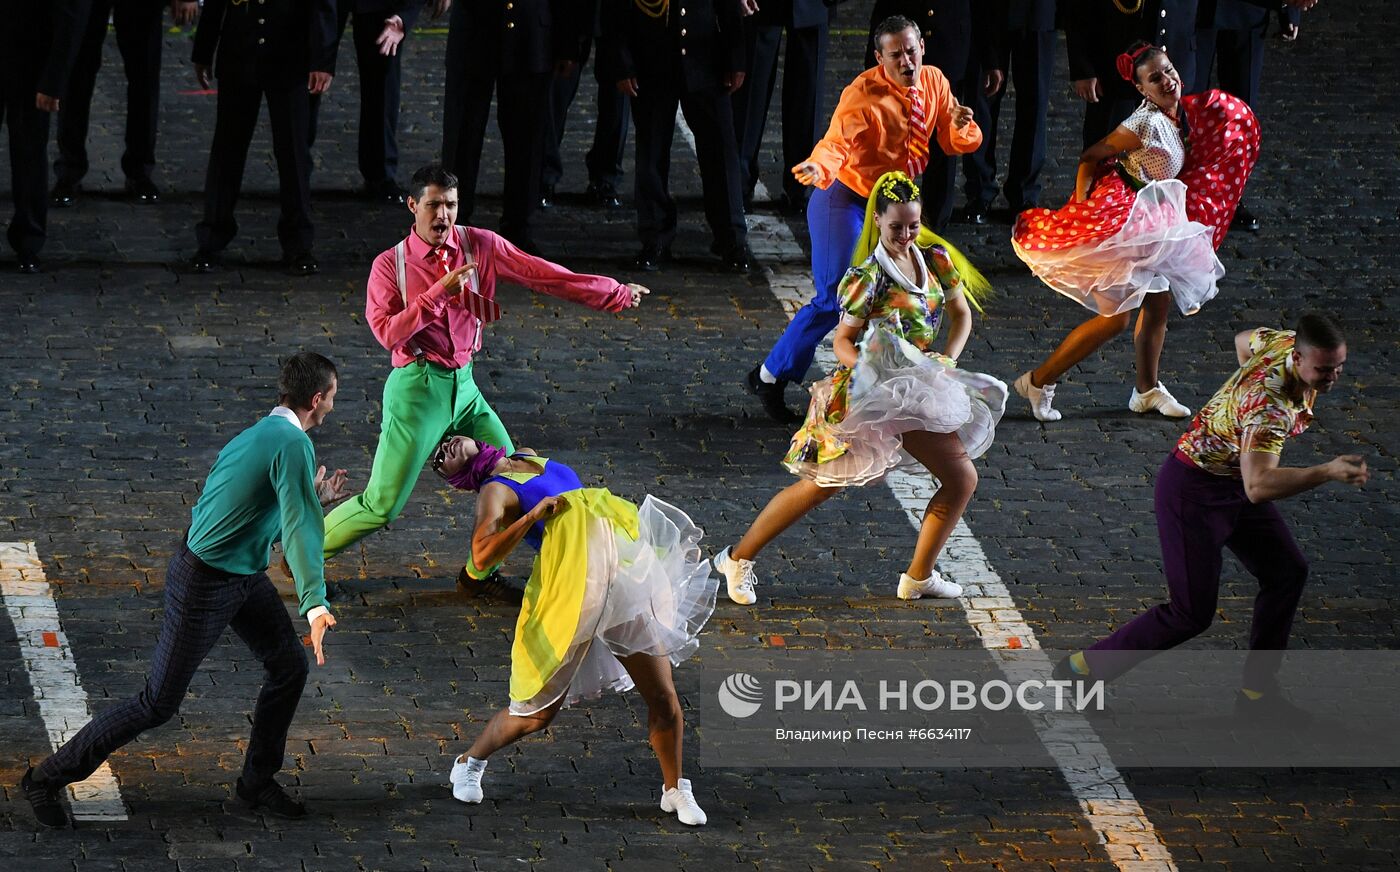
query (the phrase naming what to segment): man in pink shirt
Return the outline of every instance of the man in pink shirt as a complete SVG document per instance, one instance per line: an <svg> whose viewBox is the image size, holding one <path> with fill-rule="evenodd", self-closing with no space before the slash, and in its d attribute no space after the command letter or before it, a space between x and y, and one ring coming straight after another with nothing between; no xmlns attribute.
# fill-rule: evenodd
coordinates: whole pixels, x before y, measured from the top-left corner
<svg viewBox="0 0 1400 872"><path fill-rule="evenodd" d="M326 517L324 551L326 559L395 519L401 512L426 462L445 435L464 435L514 451L503 424L477 388L472 378L472 357L481 347L483 319L492 320L497 279L600 310L616 312L638 305L647 288L601 276L577 274L547 260L528 255L492 231L456 225L458 179L436 163L418 170L412 178L407 204L414 217L414 228L402 242L377 256L368 281L366 319L378 342L391 352L393 368L384 388L381 433L366 491L339 505Z"/></svg>

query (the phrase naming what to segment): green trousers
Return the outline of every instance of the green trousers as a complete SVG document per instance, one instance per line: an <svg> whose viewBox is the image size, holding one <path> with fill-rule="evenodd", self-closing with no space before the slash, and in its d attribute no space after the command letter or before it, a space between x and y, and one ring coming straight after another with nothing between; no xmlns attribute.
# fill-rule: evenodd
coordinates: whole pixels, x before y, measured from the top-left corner
<svg viewBox="0 0 1400 872"><path fill-rule="evenodd" d="M465 435L514 452L514 447L500 419L479 392L473 380L471 364L456 371L423 361L394 369L386 382L383 397L383 423L366 491L339 505L325 518L324 554L327 559L399 517L429 457L445 435Z"/></svg>

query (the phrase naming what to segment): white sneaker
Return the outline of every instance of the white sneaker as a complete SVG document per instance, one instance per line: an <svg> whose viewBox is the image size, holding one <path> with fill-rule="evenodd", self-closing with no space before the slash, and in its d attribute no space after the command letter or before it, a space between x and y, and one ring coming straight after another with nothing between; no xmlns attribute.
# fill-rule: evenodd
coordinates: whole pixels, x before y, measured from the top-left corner
<svg viewBox="0 0 1400 872"><path fill-rule="evenodd" d="M1016 392L1030 402L1032 413L1037 420L1045 422L1060 420L1062 416L1060 412L1052 408L1056 384L1047 384L1038 388L1031 383L1031 372L1026 372L1016 379L1013 386Z"/></svg>
<svg viewBox="0 0 1400 872"><path fill-rule="evenodd" d="M467 757L465 763L459 759L455 761L450 774L450 781L454 798L464 803L477 804L482 802L484 795L482 787L482 780L488 761Z"/></svg>
<svg viewBox="0 0 1400 872"><path fill-rule="evenodd" d="M753 569L754 561L730 558L730 548L726 548L712 560L715 569L726 578L729 598L737 604L748 605L756 603L756 577Z"/></svg>
<svg viewBox="0 0 1400 872"><path fill-rule="evenodd" d="M935 569L927 579L921 581L913 578L906 573L901 573L897 594L900 599L909 600L927 596L939 598L956 598L961 596L963 591L960 585L944 580Z"/></svg>
<svg viewBox="0 0 1400 872"><path fill-rule="evenodd" d="M699 826L707 823L707 816L697 803L692 790L691 783L688 779L680 778L677 783L677 787L668 789L663 787L663 793L660 803L661 810L668 813L675 813L681 823L692 826Z"/></svg>
<svg viewBox="0 0 1400 872"><path fill-rule="evenodd" d="M1167 389L1159 382L1154 388L1145 393L1140 393L1135 387L1129 402L1129 409L1136 413L1144 413L1156 410L1166 417L1175 418L1184 418L1191 415L1191 409L1177 401Z"/></svg>

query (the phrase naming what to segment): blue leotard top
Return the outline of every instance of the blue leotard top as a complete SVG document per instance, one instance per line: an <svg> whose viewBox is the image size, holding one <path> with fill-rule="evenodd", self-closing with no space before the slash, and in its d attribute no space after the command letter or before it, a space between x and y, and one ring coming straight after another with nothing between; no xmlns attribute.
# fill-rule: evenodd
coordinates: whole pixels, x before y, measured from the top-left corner
<svg viewBox="0 0 1400 872"><path fill-rule="evenodd" d="M576 473L569 467L561 463L532 455L513 455L512 459L521 459L543 465L543 471L537 474L514 472L491 476L484 484L495 482L508 486L518 497L522 514L528 513L545 497L560 495L584 487ZM525 541L537 550L541 547L545 524L541 521L533 525L525 536Z"/></svg>

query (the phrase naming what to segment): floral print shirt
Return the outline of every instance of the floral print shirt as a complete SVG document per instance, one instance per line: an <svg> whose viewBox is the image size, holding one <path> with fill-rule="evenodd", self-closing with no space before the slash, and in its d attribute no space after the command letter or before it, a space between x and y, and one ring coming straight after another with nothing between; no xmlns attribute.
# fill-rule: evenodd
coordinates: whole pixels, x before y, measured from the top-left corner
<svg viewBox="0 0 1400 872"><path fill-rule="evenodd" d="M1312 422L1316 390L1304 389L1299 400L1294 398L1296 379L1292 357L1295 335L1293 331L1258 328L1250 337L1251 358L1239 369L1197 414L1177 445L1178 450L1202 469L1216 475L1241 478L1240 456L1244 450L1281 454L1286 439L1302 434ZM1250 431L1249 444L1245 446L1246 431Z"/></svg>

